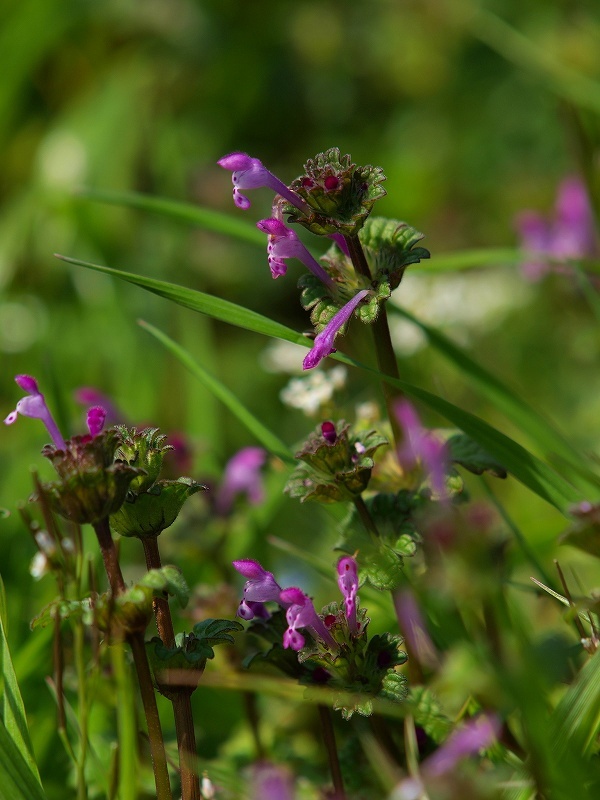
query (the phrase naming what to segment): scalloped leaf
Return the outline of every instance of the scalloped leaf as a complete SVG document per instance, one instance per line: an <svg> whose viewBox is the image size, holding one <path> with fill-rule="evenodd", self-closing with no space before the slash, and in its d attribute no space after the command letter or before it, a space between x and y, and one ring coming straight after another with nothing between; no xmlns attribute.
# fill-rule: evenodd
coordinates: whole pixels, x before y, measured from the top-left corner
<svg viewBox="0 0 600 800"><path fill-rule="evenodd" d="M189 600L190 592L189 588L180 570L176 567L172 565L167 565L159 569L153 569L147 572L141 580L138 585L151 588L156 595L165 592L175 597L182 608L186 606Z"/></svg>
<svg viewBox="0 0 600 800"><path fill-rule="evenodd" d="M405 701L409 707L416 725L420 726L426 732L429 737L439 744L447 738L453 727L451 720L444 714L440 703L431 690L423 686L417 686L410 689Z"/></svg>

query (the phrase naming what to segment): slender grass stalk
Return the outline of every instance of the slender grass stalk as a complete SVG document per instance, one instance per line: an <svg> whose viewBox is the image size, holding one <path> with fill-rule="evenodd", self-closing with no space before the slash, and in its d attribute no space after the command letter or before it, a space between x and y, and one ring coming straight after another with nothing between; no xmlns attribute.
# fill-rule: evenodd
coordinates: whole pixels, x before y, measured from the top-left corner
<svg viewBox="0 0 600 800"><path fill-rule="evenodd" d="M200 800L201 796L197 762L197 750L194 723L191 702L192 688L174 686L169 689L169 698L172 703L174 715L180 767L182 800ZM174 628L166 593L164 597L154 597L153 606L159 635L165 647L173 647L175 642ZM146 537L141 539L148 569L160 569L162 565L157 537Z"/></svg>
<svg viewBox="0 0 600 800"><path fill-rule="evenodd" d="M329 708L319 703L318 707L320 718L322 733L328 756L331 775L335 793L335 800L346 800L346 795L343 782L343 778L339 761L335 739L335 735L331 716L331 712Z"/></svg>
<svg viewBox="0 0 600 800"><path fill-rule="evenodd" d="M78 712L80 731L80 747L77 762L77 800L87 800L87 784L85 774L85 768L88 751L88 703L85 660L85 649L83 624L80 620L76 620L73 625L73 645L75 668L77 679ZM57 684L57 695L60 689Z"/></svg>

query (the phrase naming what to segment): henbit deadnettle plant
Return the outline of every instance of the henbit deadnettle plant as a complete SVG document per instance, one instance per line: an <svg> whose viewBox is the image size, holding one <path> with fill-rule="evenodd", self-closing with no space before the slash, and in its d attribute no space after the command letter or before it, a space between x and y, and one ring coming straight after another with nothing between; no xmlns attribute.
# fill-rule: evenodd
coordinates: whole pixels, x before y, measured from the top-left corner
<svg viewBox="0 0 600 800"><path fill-rule="evenodd" d="M250 558L233 562L235 569L247 579L238 611L239 616L252 622L249 631L272 644L268 652L253 655L246 663L268 662L309 685L326 686L340 693L333 706L347 719L355 712L367 716L372 713L374 696L400 702L406 697L406 678L394 669L406 661L406 655L400 648L402 637L389 634L367 638L369 620L364 609L358 605L358 569L356 559L344 555L337 563L338 585L343 597L343 603L332 602L317 612L310 597L297 587L281 588L272 573ZM272 612L265 604L277 604L281 610Z"/></svg>

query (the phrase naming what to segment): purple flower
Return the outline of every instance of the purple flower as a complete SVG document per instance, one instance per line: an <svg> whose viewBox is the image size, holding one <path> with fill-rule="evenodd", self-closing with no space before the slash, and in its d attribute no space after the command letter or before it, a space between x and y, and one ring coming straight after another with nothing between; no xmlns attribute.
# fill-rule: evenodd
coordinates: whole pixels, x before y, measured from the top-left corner
<svg viewBox="0 0 600 800"><path fill-rule="evenodd" d="M273 278L285 275L287 270L285 259L295 258L302 262L310 271L326 285L331 287L333 283L329 275L310 253L293 230L289 228L276 218L270 218L258 221L257 228L268 235L268 262Z"/></svg>
<svg viewBox="0 0 600 800"><path fill-rule="evenodd" d="M15 410L8 415L4 421L8 425L13 424L19 414L24 416L41 419L48 431L56 448L63 451L66 446L65 442L46 404L44 396L39 390L36 379L27 375L16 375L15 380L19 387L27 392L27 396L18 401Z"/></svg>
<svg viewBox="0 0 600 800"><path fill-rule="evenodd" d="M425 774L432 776L440 776L452 770L459 761L484 749L490 747L497 738L500 731L500 721L496 716L483 714L471 720L454 732L444 744L424 762L423 767Z"/></svg>
<svg viewBox="0 0 600 800"><path fill-rule="evenodd" d="M245 494L250 504L257 505L261 503L264 497L264 492L261 469L266 459L266 452L260 447L246 447L237 452L227 463L222 482L219 488L216 499L216 508L219 514L226 514L231 511L235 498L241 494Z"/></svg>
<svg viewBox="0 0 600 800"><path fill-rule="evenodd" d="M437 778L445 775L452 771L460 760L476 754L481 750L490 747L498 737L500 730L500 721L496 716L483 714L478 717L469 721L459 729L455 731L441 747L424 761L421 767L421 776L425 781L429 778ZM425 788L422 780L418 777L411 777L402 781L395 789L392 796L397 800L415 800L424 794Z"/></svg>
<svg viewBox="0 0 600 800"><path fill-rule="evenodd" d="M358 629L356 613L357 607L358 573L356 560L348 555L340 559L337 564L338 580L338 586L344 597L345 609L349 629L351 633L356 633Z"/></svg>
<svg viewBox="0 0 600 800"><path fill-rule="evenodd" d="M446 449L444 443L435 438L431 433L422 427L417 414L412 405L407 400L400 400L395 406L395 414L403 430L405 438L398 452L398 456L401 463L406 469L412 469L418 462L422 462L429 473L433 490L440 496L445 497L446 493L445 479L447 460Z"/></svg>
<svg viewBox="0 0 600 800"><path fill-rule="evenodd" d="M233 195L235 205L244 210L250 207L250 201L239 191L254 188L267 187L279 194L304 213L309 213L309 207L299 196L292 191L279 179L263 166L259 159L253 158L242 152L234 152L219 159L217 163L225 169L232 171Z"/></svg>
<svg viewBox="0 0 600 800"><path fill-rule="evenodd" d="M439 658L435 647L429 635L420 609L412 592L408 588L394 592L393 599L400 628L405 637L410 649L410 653L421 664L431 668L439 666Z"/></svg>
<svg viewBox="0 0 600 800"><path fill-rule="evenodd" d="M268 613L262 604L266 602L273 601L280 603L281 588L271 572L266 571L259 562L249 559L233 561L234 568L242 575L248 579L244 588L244 595L238 607L237 615L246 620L250 620L257 616L268 618Z"/></svg>
<svg viewBox="0 0 600 800"><path fill-rule="evenodd" d="M280 600L285 604L289 604L286 613L286 618L289 626L283 636L283 647L299 651L305 646L305 638L298 632L297 628L307 628L315 639L321 639L327 646L337 650L337 644L318 615L310 598L297 588L293 587L283 590L280 594Z"/></svg>
<svg viewBox="0 0 600 800"><path fill-rule="evenodd" d="M101 406L106 411L106 421L111 424L116 424L125 422L124 416L112 401L109 396L92 387L81 387L74 391L75 401L84 406Z"/></svg>
<svg viewBox="0 0 600 800"><path fill-rule="evenodd" d="M559 187L553 219L548 219L535 211L523 211L516 217L516 226L521 236L523 249L535 257L530 261L521 265L524 276L533 281L539 280L550 268L545 259L564 260L595 256L595 238L593 216L584 185L577 177L571 177L564 180Z"/></svg>
<svg viewBox="0 0 600 800"><path fill-rule="evenodd" d="M100 406L94 406L87 411L87 424L90 435L94 437L100 434L104 426L106 418L106 412L104 408Z"/></svg>
<svg viewBox="0 0 600 800"><path fill-rule="evenodd" d="M288 769L283 766L263 762L255 766L253 770L252 777L251 800L294 800L294 781L293 776Z"/></svg>
<svg viewBox="0 0 600 800"><path fill-rule="evenodd" d="M335 352L334 343L335 338L339 330L350 318L355 310L364 298L371 291L365 289L360 291L336 313L326 326L316 337L312 348L305 357L303 363L303 369L310 369L315 367L324 358Z"/></svg>

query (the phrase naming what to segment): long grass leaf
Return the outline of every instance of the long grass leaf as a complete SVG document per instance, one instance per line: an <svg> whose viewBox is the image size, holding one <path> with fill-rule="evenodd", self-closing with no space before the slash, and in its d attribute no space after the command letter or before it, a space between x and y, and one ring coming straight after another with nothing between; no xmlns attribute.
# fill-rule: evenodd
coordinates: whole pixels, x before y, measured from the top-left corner
<svg viewBox="0 0 600 800"><path fill-rule="evenodd" d="M170 300L182 306L207 315L213 318L241 328L268 336L279 338L301 344L306 344L306 338L283 325L273 321L262 315L223 299L175 284L93 264L61 255L57 255L61 260L115 277L146 289L151 292Z"/></svg>
<svg viewBox="0 0 600 800"><path fill-rule="evenodd" d="M34 756L33 749L29 733L25 709L15 672L6 636L3 616L0 620L0 664L3 689L2 693L1 714L5 729L22 755L23 760L34 779L40 784L39 772Z"/></svg>
<svg viewBox="0 0 600 800"><path fill-rule="evenodd" d="M265 235L259 231L253 223L247 220L237 218L231 215L187 203L140 193L124 192L115 192L100 190L84 189L79 194L92 200L109 204L139 209L171 218L183 223L187 223L243 241L265 247Z"/></svg>
<svg viewBox="0 0 600 800"><path fill-rule="evenodd" d="M23 752L15 742L4 724L0 720L0 800L47 800L46 796L38 779L31 769L24 756Z"/></svg>
<svg viewBox="0 0 600 800"><path fill-rule="evenodd" d="M286 462L295 463L293 454L282 441L255 417L226 386L206 370L183 348L158 329L144 321L140 320L139 324L159 341L199 380L216 396L221 400L224 404L266 449Z"/></svg>
<svg viewBox="0 0 600 800"><path fill-rule="evenodd" d="M451 422L478 442L521 482L536 494L563 512L572 504L585 499L584 495L550 467L517 443L481 419L428 391L385 375L340 353L335 353L333 357L342 362L370 372L410 396L421 401ZM173 284L102 266L90 264L81 260L59 256L64 261L110 275L134 284L186 307L248 330L307 346L308 342L303 336L283 325L233 303L193 290Z"/></svg>
<svg viewBox="0 0 600 800"><path fill-rule="evenodd" d="M418 319L407 310L391 305L392 312L400 315L421 329L432 346L466 375L488 400L535 442L547 456L558 455L569 464L577 475L581 475L587 486L591 486L598 490L600 478L586 467L583 455L576 450L567 439L505 384L486 369L471 358L466 352L437 330Z"/></svg>
<svg viewBox="0 0 600 800"><path fill-rule="evenodd" d="M584 666L561 699L552 716L554 754L558 762L567 751L572 751L582 755L586 754L590 755L600 728L600 652L597 652Z"/></svg>

